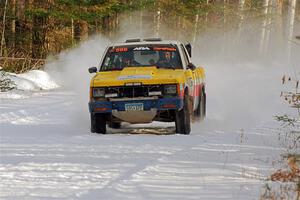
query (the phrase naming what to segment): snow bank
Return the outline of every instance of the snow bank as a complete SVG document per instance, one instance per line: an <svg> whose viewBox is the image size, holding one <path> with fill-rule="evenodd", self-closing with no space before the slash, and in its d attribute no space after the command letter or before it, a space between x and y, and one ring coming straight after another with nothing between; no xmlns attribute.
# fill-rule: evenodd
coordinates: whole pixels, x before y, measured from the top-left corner
<svg viewBox="0 0 300 200"><path fill-rule="evenodd" d="M5 77L11 80L15 83L16 87L17 88L10 91L4 92L0 92L0 99L18 99L27 98L34 92L42 90L48 90L57 88L60 86L54 81L53 81L47 72L39 70L34 70L21 74L9 73L5 73Z"/></svg>
<svg viewBox="0 0 300 200"><path fill-rule="evenodd" d="M39 70L33 70L26 73L18 75L18 79L22 79L28 82L31 82L33 87L31 88L39 88L45 90L53 89L59 87L50 77L46 72ZM17 86L20 87L20 85Z"/></svg>

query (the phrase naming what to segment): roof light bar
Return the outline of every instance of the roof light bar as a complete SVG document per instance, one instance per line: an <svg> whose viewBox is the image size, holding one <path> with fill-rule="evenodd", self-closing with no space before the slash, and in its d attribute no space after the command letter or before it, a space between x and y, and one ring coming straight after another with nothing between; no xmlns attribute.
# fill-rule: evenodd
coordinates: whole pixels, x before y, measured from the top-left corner
<svg viewBox="0 0 300 200"><path fill-rule="evenodd" d="M145 38L147 39L143 39L143 41L162 41L162 39L160 38Z"/></svg>
<svg viewBox="0 0 300 200"><path fill-rule="evenodd" d="M140 42L141 42L141 39L128 39L124 42L127 43Z"/></svg>

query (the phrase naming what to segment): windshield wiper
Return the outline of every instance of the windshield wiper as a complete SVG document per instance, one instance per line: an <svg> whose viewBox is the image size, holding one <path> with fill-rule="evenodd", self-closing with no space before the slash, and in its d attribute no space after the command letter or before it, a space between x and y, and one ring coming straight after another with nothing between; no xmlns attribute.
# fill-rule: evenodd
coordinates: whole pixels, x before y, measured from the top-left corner
<svg viewBox="0 0 300 200"><path fill-rule="evenodd" d="M119 68L116 68L112 69L108 69L100 70L100 72L107 71L120 71L124 69L122 68L123 69Z"/></svg>
<svg viewBox="0 0 300 200"><path fill-rule="evenodd" d="M166 66L162 67L156 66L159 70L159 68L167 69L171 69L175 70L176 68L173 66Z"/></svg>

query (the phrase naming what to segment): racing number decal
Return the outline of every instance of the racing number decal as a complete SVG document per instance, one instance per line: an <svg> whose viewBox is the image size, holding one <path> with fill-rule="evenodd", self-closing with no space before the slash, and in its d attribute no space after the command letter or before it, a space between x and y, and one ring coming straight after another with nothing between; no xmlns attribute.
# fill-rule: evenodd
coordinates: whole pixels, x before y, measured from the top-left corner
<svg viewBox="0 0 300 200"><path fill-rule="evenodd" d="M127 52L128 50L128 48L126 47L119 47L117 48L113 48L109 50L110 53L117 52Z"/></svg>
<svg viewBox="0 0 300 200"><path fill-rule="evenodd" d="M117 48L116 47L115 52L127 52L128 50L128 48L124 47L119 47L121 48Z"/></svg>

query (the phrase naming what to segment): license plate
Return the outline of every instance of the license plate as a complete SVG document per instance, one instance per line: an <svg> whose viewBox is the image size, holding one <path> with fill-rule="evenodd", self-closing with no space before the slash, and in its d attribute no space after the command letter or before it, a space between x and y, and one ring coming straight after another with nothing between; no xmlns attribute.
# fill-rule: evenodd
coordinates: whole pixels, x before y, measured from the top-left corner
<svg viewBox="0 0 300 200"><path fill-rule="evenodd" d="M143 103L131 103L129 104L125 104L125 111L140 111L144 110Z"/></svg>

